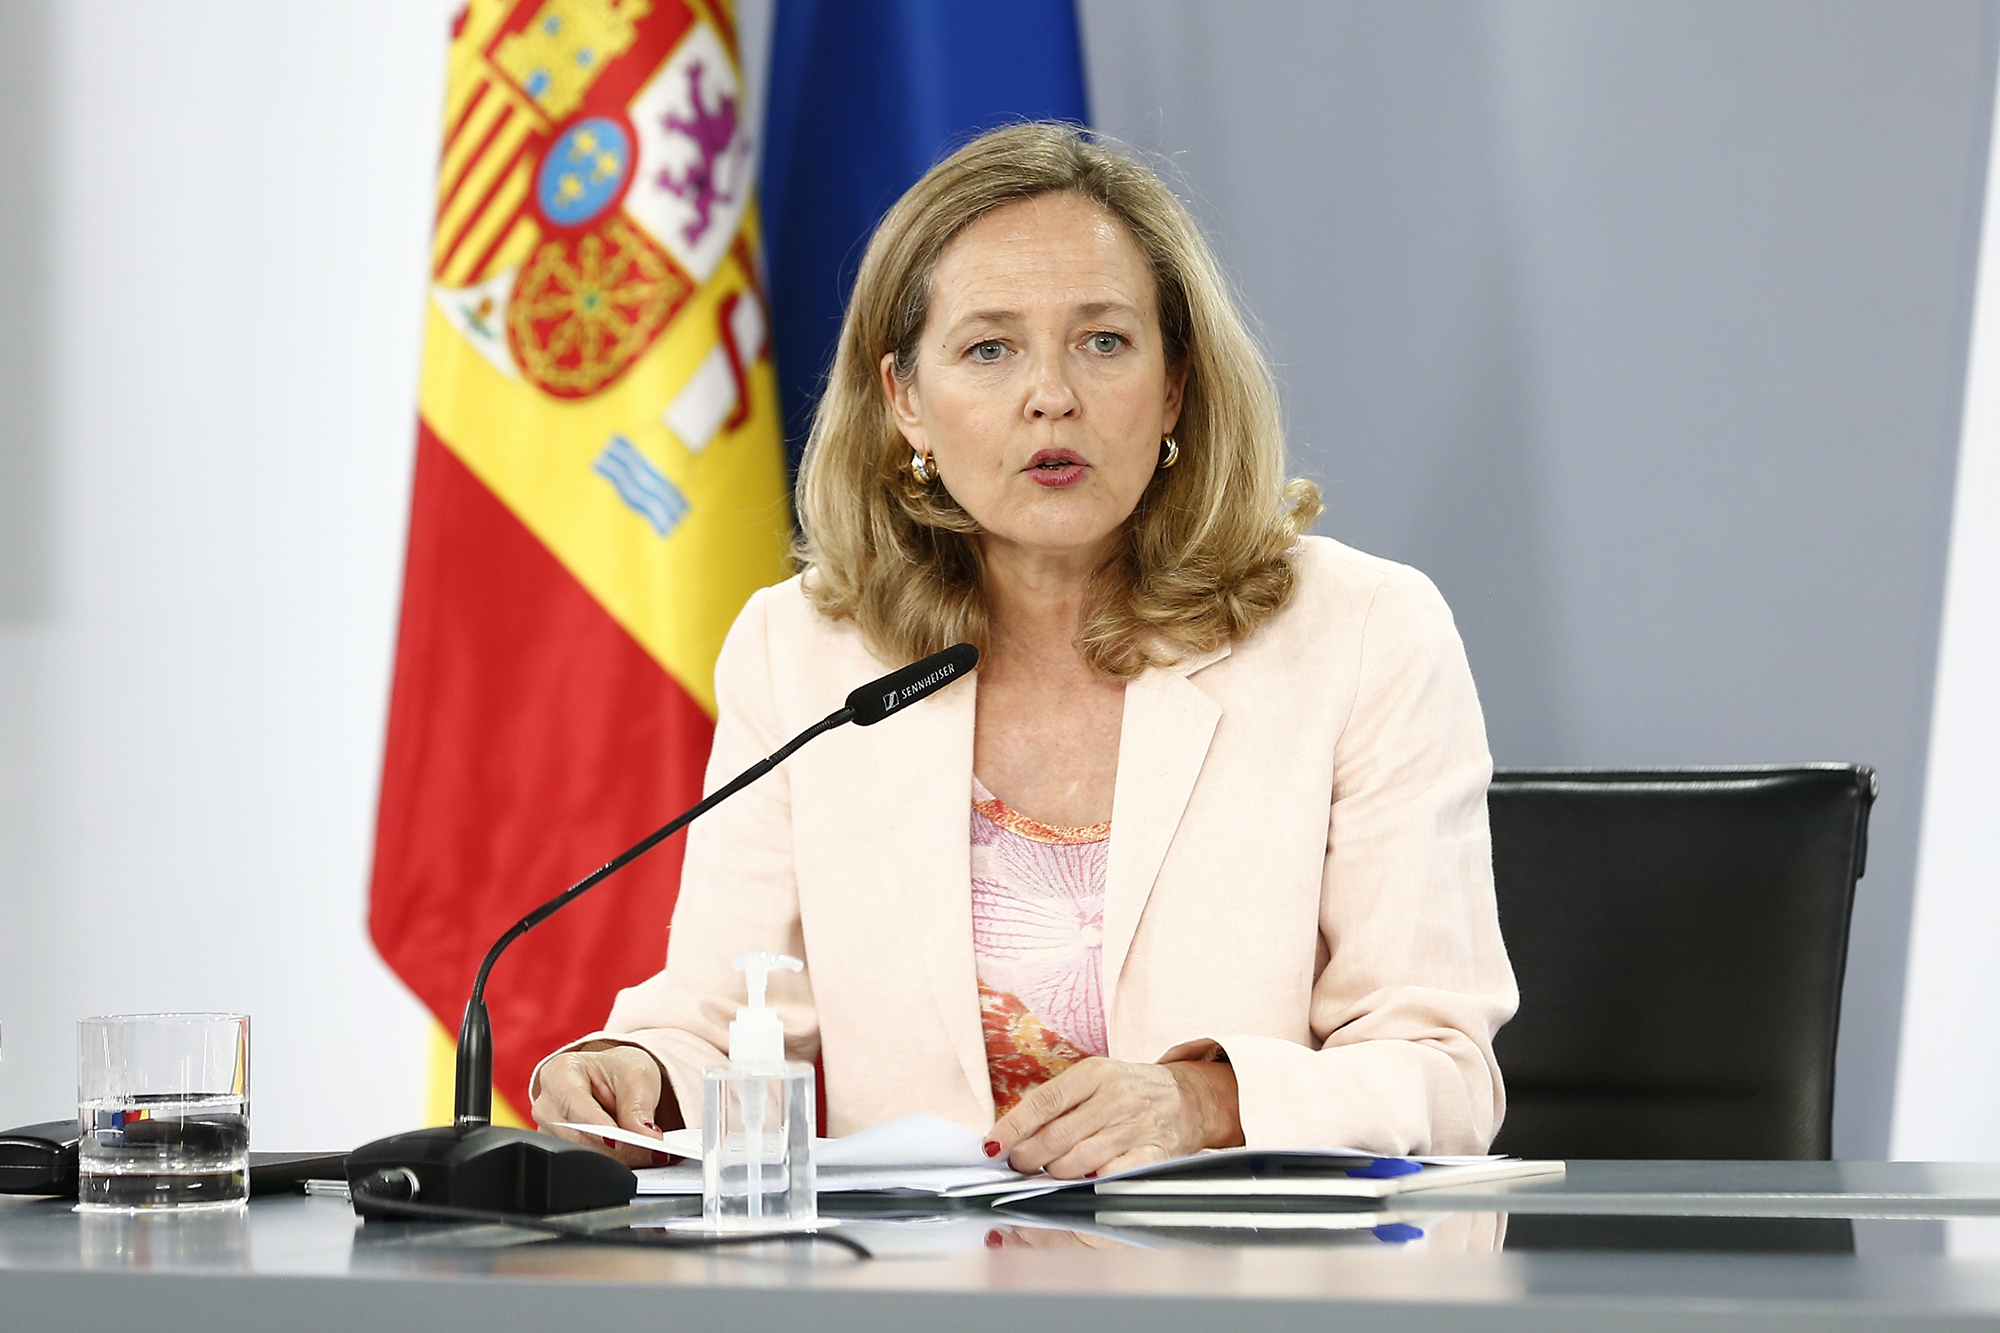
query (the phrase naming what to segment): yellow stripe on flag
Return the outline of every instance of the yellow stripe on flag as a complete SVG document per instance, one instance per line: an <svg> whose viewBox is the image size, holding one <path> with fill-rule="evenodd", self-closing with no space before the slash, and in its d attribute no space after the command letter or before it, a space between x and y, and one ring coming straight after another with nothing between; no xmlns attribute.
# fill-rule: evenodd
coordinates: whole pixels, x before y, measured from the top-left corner
<svg viewBox="0 0 2000 1333"><path fill-rule="evenodd" d="M428 325L421 398L423 415L440 437L555 555L628 632L710 712L714 712L712 667L726 631L751 591L786 577L790 521L784 468L777 443L777 390L768 357L747 369L752 403L745 429L719 434L696 454L675 437L662 416L718 343L718 312L724 296L756 301L754 289L733 255L691 299L629 374L593 397L561 403L507 377L466 343L433 305ZM688 517L663 540L591 466L615 436L625 438L687 497Z"/></svg>

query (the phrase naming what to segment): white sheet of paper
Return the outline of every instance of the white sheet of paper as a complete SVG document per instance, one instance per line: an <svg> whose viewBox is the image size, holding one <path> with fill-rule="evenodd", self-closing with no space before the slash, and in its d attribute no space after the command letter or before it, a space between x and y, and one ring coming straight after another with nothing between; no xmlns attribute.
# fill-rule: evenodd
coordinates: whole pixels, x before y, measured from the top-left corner
<svg viewBox="0 0 2000 1333"><path fill-rule="evenodd" d="M1077 1187L1162 1173L1184 1166L1211 1164L1218 1166L1261 1156L1342 1157L1377 1159L1380 1155L1361 1150L1340 1148L1296 1150L1232 1149L1205 1149L1196 1153L1094 1177L1089 1181L1062 1180L1040 1174L1019 1177L1020 1186L1005 1182L973 1182L947 1190L946 1198L994 1197L1002 1205ZM1404 1159L1428 1166L1466 1166L1506 1160L1502 1155L1462 1156L1426 1156Z"/></svg>
<svg viewBox="0 0 2000 1333"><path fill-rule="evenodd" d="M990 1170L997 1164L983 1153L983 1134L934 1115L920 1113L877 1125L840 1138L815 1140L815 1163L820 1167L978 1167Z"/></svg>
<svg viewBox="0 0 2000 1333"><path fill-rule="evenodd" d="M1496 1154L1486 1155L1429 1155L1413 1156L1407 1159L1427 1166L1451 1166L1474 1165L1505 1160L1504 1155Z"/></svg>
<svg viewBox="0 0 2000 1333"><path fill-rule="evenodd" d="M658 1138L615 1126L575 1122L558 1122L554 1126L655 1151L698 1160L702 1153L699 1130L681 1129L666 1132Z"/></svg>
<svg viewBox="0 0 2000 1333"><path fill-rule="evenodd" d="M1075 1183L1015 1172L983 1155L983 1134L934 1115L919 1113L841 1137L815 1139L814 1152L818 1186L824 1192L903 1191L952 1197L976 1197L1005 1194L1026 1197L1063 1188ZM562 1127L690 1159L671 1166L640 1169L641 1194L700 1194L700 1131L680 1128L655 1138L613 1126L569 1123ZM1104 1180L1144 1175L1209 1159L1227 1160L1254 1155L1257 1149L1211 1150L1098 1178ZM1425 1156L1408 1159L1427 1165L1469 1165L1503 1160L1497 1155ZM1368 1158L1376 1155L1358 1150L1330 1149L1324 1155Z"/></svg>
<svg viewBox="0 0 2000 1333"><path fill-rule="evenodd" d="M1014 1189L1034 1179L999 1167L908 1167L888 1168L816 1166L816 1181L819 1193L870 1192L898 1192L941 1197L953 1195L956 1191L983 1186L999 1190ZM699 1195L702 1191L702 1175L699 1163L683 1162L670 1166L636 1170L640 1195Z"/></svg>
<svg viewBox="0 0 2000 1333"><path fill-rule="evenodd" d="M995 1165L983 1152L983 1135L937 1116L920 1113L877 1125L848 1136L814 1140L814 1155L817 1168L845 1167L894 1168L976 1167L990 1171ZM566 1122L558 1127L699 1161L701 1154L700 1131L693 1129L672 1130L657 1138L613 1126Z"/></svg>

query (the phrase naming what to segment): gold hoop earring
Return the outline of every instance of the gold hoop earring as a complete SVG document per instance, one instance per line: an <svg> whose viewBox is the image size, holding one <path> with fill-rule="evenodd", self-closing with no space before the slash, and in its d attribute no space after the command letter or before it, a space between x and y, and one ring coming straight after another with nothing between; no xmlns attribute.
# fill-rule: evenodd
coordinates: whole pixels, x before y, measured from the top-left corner
<svg viewBox="0 0 2000 1333"><path fill-rule="evenodd" d="M1165 436L1163 440L1164 453L1158 464L1159 469L1172 468L1177 463L1180 452L1177 442L1170 436Z"/></svg>
<svg viewBox="0 0 2000 1333"><path fill-rule="evenodd" d="M921 451L913 451L912 459L909 465L910 472L919 485L927 485L935 476L929 456Z"/></svg>

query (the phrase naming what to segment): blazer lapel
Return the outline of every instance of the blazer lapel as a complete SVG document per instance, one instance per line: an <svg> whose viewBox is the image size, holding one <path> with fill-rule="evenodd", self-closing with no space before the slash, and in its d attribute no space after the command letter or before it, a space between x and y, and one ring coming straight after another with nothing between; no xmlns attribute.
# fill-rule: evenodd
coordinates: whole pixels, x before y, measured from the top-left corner
<svg viewBox="0 0 2000 1333"><path fill-rule="evenodd" d="M875 730L881 778L873 790L897 802L894 864L902 905L945 1026L976 1100L991 1104L973 948L970 882L970 810L976 675L949 687L903 716L886 718Z"/></svg>
<svg viewBox="0 0 2000 1333"><path fill-rule="evenodd" d="M1141 916L1174 835L1180 825L1221 714L1218 703L1189 679L1191 674L1229 654L1228 646L1169 667L1149 670L1126 686L1107 869L1102 970L1106 992L1108 1028L1114 1019L1117 986Z"/></svg>

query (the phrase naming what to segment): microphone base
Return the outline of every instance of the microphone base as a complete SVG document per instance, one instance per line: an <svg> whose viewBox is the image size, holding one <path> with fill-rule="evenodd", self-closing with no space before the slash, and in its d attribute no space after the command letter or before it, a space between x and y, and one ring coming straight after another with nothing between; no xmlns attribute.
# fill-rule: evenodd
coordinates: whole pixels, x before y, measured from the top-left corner
<svg viewBox="0 0 2000 1333"><path fill-rule="evenodd" d="M371 1204L367 1195L399 1183L402 1200L540 1217L628 1205L638 1192L634 1172L604 1154L533 1131L487 1125L434 1127L397 1134L365 1145L348 1155L346 1169L355 1211L365 1219L393 1216Z"/></svg>

